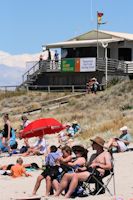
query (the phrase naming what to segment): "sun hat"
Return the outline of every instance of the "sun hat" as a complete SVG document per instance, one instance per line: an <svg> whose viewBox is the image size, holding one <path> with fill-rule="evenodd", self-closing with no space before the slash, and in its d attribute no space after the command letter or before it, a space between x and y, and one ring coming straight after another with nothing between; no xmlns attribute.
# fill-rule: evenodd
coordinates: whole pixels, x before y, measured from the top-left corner
<svg viewBox="0 0 133 200"><path fill-rule="evenodd" d="M97 80L94 76L91 80L96 81Z"/></svg>
<svg viewBox="0 0 133 200"><path fill-rule="evenodd" d="M77 152L84 152L85 150L86 149L82 146L80 145L74 145L73 147L72 145L72 150L74 153Z"/></svg>
<svg viewBox="0 0 133 200"><path fill-rule="evenodd" d="M95 143L103 147L105 142L104 139L98 136L93 139L90 139L90 141Z"/></svg>
<svg viewBox="0 0 133 200"><path fill-rule="evenodd" d="M128 127L126 126L124 126L120 128L120 131L123 131L128 130Z"/></svg>
<svg viewBox="0 0 133 200"><path fill-rule="evenodd" d="M73 124L77 124L79 123L75 120L71 123Z"/></svg>
<svg viewBox="0 0 133 200"><path fill-rule="evenodd" d="M82 157L84 157L87 161L87 157L88 151L87 149L80 145L74 145L73 147L72 145L72 150L76 155L76 153L80 153Z"/></svg>

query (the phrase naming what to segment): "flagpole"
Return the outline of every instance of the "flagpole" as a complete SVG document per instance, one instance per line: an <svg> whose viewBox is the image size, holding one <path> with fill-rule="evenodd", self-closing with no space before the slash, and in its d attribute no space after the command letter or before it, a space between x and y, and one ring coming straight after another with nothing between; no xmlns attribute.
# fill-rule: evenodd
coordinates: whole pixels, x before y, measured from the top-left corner
<svg viewBox="0 0 133 200"><path fill-rule="evenodd" d="M99 38L98 33L99 29L98 18L98 10L97 12L97 59L99 56L99 48L98 39L99 39L98 36Z"/></svg>
<svg viewBox="0 0 133 200"><path fill-rule="evenodd" d="M93 21L93 14L92 9L93 11L93 5L92 0L91 1L91 21Z"/></svg>

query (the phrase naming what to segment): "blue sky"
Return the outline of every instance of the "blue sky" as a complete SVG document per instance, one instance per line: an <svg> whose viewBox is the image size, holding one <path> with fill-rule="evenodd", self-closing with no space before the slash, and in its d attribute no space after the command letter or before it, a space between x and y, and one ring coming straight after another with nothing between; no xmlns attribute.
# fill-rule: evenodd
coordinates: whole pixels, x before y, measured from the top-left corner
<svg viewBox="0 0 133 200"><path fill-rule="evenodd" d="M126 32L133 33L132 16L133 0L66 0L0 0L0 50L14 55L28 53L33 54L41 51L41 46L44 44L63 41L80 34L88 31L92 29L96 29L96 12L100 11L104 13L103 21L108 21L107 25L102 25L101 29L114 31L121 32ZM93 2L91 7L91 1Z"/></svg>

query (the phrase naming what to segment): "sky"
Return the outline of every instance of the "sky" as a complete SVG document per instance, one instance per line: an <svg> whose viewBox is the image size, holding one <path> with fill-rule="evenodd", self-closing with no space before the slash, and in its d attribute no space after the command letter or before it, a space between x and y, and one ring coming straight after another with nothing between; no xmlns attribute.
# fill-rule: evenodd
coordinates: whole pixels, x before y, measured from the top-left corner
<svg viewBox="0 0 133 200"><path fill-rule="evenodd" d="M79 34L86 32L92 29L96 29L96 12L99 11L104 13L103 21L104 20L108 22L106 25L101 26L101 29L114 31L121 32L129 32L133 33L132 16L133 0L68 0L0 0L0 50L7 52L11 54L20 54L29 53L33 54L38 52L42 50L42 45L45 44L63 41L68 39Z"/></svg>
<svg viewBox="0 0 133 200"><path fill-rule="evenodd" d="M25 67L25 62L31 60L36 59L42 50L42 45L58 42L64 41L93 29L96 29L96 24L97 19L96 15L97 11L104 13L103 20L107 22L107 25L101 25L100 29L113 31L120 32L124 32L133 33L132 16L133 0L67 0L0 0L0 64L5 65L12 67Z"/></svg>

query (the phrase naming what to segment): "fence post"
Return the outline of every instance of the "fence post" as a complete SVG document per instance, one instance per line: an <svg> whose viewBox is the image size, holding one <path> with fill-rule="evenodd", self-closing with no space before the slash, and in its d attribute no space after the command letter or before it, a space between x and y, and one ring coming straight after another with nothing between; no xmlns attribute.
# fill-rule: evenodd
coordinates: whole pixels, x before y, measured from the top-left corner
<svg viewBox="0 0 133 200"><path fill-rule="evenodd" d="M72 85L72 93L74 93L75 92L74 87L74 85Z"/></svg>
<svg viewBox="0 0 133 200"><path fill-rule="evenodd" d="M50 86L48 86L48 93L50 93Z"/></svg>
<svg viewBox="0 0 133 200"><path fill-rule="evenodd" d="M128 64L126 64L126 72L128 75Z"/></svg>

